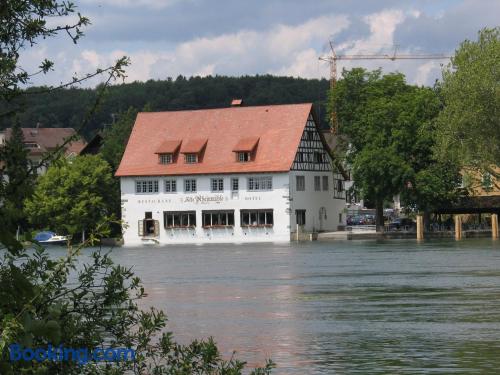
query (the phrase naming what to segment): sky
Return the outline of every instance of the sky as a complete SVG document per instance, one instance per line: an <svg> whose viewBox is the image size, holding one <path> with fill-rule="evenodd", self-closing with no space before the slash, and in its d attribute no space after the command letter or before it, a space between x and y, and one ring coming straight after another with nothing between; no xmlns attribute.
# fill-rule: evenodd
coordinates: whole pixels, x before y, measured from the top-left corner
<svg viewBox="0 0 500 375"><path fill-rule="evenodd" d="M54 85L70 80L73 75L81 75L109 66L120 56L130 56L131 64L127 69L126 82L173 78L179 75L189 76L226 75L233 76L263 74L309 78L329 77L329 65L318 58L329 54L329 40L333 41L337 54L392 54L396 45L399 54L442 54L450 56L464 39L475 40L479 29L500 25L500 0L226 0L75 0L78 11L89 18L92 24L84 30L85 36L75 45L64 35L39 41L37 45L24 51L21 56L21 65L33 72L45 57L55 62L54 72L35 78L34 83ZM408 82L421 85L433 85L441 76L442 65L450 60L368 60L364 61L339 61L338 71L358 66L370 69L382 68L385 72L400 71L407 76ZM97 83L96 79L83 84L90 87Z"/></svg>

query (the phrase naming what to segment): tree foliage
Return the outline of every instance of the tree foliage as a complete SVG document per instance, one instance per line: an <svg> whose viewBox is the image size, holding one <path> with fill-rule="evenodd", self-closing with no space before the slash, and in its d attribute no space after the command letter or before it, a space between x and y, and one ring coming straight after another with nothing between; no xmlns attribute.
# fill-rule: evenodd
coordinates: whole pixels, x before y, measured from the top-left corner
<svg viewBox="0 0 500 375"><path fill-rule="evenodd" d="M23 143L24 139L23 134L18 122L15 121L11 131L11 136L4 145L0 147L0 161L4 164L0 166L0 197L6 197L0 205L0 227L13 232L20 226L25 226L26 222L24 212L24 199L32 194L35 177L35 173L28 159L28 152Z"/></svg>
<svg viewBox="0 0 500 375"><path fill-rule="evenodd" d="M109 201L114 198L113 178L110 166L101 157L93 155L79 156L70 160L62 158L49 167L46 173L39 178L33 194L26 202L26 211L32 224L38 227L42 227L66 234L75 233L91 229L111 216Z"/></svg>
<svg viewBox="0 0 500 375"><path fill-rule="evenodd" d="M103 131L103 141L100 153L103 158L109 163L114 171L116 171L120 163L122 157L132 129L138 112L135 108L131 107L128 110L117 115L117 121Z"/></svg>
<svg viewBox="0 0 500 375"><path fill-rule="evenodd" d="M434 144L435 119L442 105L433 89L408 85L403 75L398 73L382 75L380 70L369 72L359 67L350 71L343 71L343 79L339 81L335 90L331 94L331 110L336 110L339 122L340 146L346 157L346 161L352 168L354 183L365 199L375 202L377 210L377 217L382 218L383 200L392 200L394 195L401 194L405 202L421 210L429 209L434 198L441 197L435 201L436 205L446 199L440 195L449 193L457 180L452 178L450 184L443 182L432 187L425 185L432 180L448 178L450 174L444 176L440 174L443 169L458 176L458 169L447 163L437 166L437 161L432 152ZM442 190L435 191L434 197L429 197L428 189L436 189L442 185ZM379 220L377 224L383 226L383 221Z"/></svg>
<svg viewBox="0 0 500 375"><path fill-rule="evenodd" d="M99 250L92 252L90 262L83 264L78 256L83 248L109 233L108 223L96 224L108 213L105 201L110 193L109 187L112 182L111 169L108 164L97 156L58 160L40 180L32 198L28 192L9 188L10 181L17 181L16 186L24 182L23 175L29 179L25 166L26 152L22 146L19 127L15 127L10 146L12 153L2 153L1 161L8 171L9 184L5 184L2 176L0 187L0 296L0 371L1 375L37 374L241 374L246 364L231 357L227 362L222 358L213 340L195 341L185 346L175 342L170 333L164 332L166 317L162 312L154 309L142 311L136 302L145 295L144 289L131 270L114 264L108 254ZM13 115L23 116L19 109L32 98L69 92L73 83L107 72L105 83L96 90L74 118L77 131L85 133L110 81L123 77L127 59L120 59L114 66L94 72L57 87L36 88L23 91L19 87L28 83L33 74L48 72L54 64L46 60L41 63L39 72L29 73L19 66L19 53L23 48L32 46L39 37L49 37L60 31L67 32L75 43L81 35L80 27L88 23L87 19L78 14L78 22L74 25L47 27L48 18L54 24L75 11L72 2L52 0L9 0L0 4L0 120L8 123ZM18 220L9 206L16 207L25 198L26 210L36 223L72 234L83 228L91 228L91 235L88 241L76 248L68 246L68 256L58 259L35 243L23 245L13 237L11 226L3 225ZM90 348L123 347L136 349L136 358L130 361L99 363L79 363L73 360L60 362L30 360L9 361L9 346L15 343L31 348L45 348L49 345L63 344L67 348ZM42 163L56 159L65 143L59 149L43 156ZM274 365L269 361L265 367L254 371L256 375L268 374ZM16 155L20 156L20 160L9 160Z"/></svg>
<svg viewBox="0 0 500 375"><path fill-rule="evenodd" d="M323 110L329 84L327 80L307 79L287 77L261 76L228 77L222 76L195 77L187 78L180 76L176 79L153 80L108 86L106 96L101 102L98 110L81 133L88 139L98 132L110 126L114 117L121 113L127 112L130 107L141 109L148 105L151 111L182 110L228 107L232 98L243 98L247 105L257 105L314 102L322 111L319 117L323 120L327 119ZM99 89L90 89L70 87L37 95L31 94L44 89L39 87L33 87L25 90L26 96L23 100L23 112L18 114L22 127L31 127L38 122L47 127L69 127L78 128L87 109L94 101ZM10 103L0 103L0 112L10 110L19 106L19 100L15 100ZM10 127L10 122L0 118L0 129Z"/></svg>
<svg viewBox="0 0 500 375"><path fill-rule="evenodd" d="M487 168L492 165L500 165L500 26L493 29L484 29L479 32L477 41L464 41L456 51L448 68L444 70L441 92L445 105L438 118L439 124L438 150L442 159L455 158L464 166L471 167Z"/></svg>

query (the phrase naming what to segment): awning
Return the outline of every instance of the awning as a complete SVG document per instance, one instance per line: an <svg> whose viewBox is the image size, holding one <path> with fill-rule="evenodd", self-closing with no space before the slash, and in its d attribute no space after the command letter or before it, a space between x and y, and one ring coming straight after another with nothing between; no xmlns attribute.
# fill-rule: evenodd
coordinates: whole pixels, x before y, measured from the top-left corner
<svg viewBox="0 0 500 375"><path fill-rule="evenodd" d="M181 140L164 140L158 148L155 153L160 154L172 154L176 153L180 146L182 142Z"/></svg>
<svg viewBox="0 0 500 375"><path fill-rule="evenodd" d="M245 138L241 138L238 142L233 148L233 152L251 152L254 150L258 143L260 138L258 137L249 137Z"/></svg>
<svg viewBox="0 0 500 375"><path fill-rule="evenodd" d="M209 140L205 138L203 139L192 139L185 142L183 142L181 149L181 153L193 153L197 154L201 152L204 147L205 147L208 141Z"/></svg>

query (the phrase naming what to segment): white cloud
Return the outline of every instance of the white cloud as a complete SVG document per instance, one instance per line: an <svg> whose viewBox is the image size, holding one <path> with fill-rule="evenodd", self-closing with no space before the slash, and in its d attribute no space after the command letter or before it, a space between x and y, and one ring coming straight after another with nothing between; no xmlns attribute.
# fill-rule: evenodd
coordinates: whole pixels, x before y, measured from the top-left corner
<svg viewBox="0 0 500 375"><path fill-rule="evenodd" d="M153 9L161 9L166 8L173 5L182 0L82 0L82 4L83 3L91 4L101 6L108 6L124 8L140 8L145 7Z"/></svg>
<svg viewBox="0 0 500 375"><path fill-rule="evenodd" d="M162 50L160 45L151 49L130 52L119 50L100 54L94 50L85 50L73 59L71 71L81 75L95 68L110 65L121 55L129 55L132 63L127 69L127 81L155 79L185 75L245 74L272 72L279 74L309 77L317 76L317 52L311 45L321 45L324 41L325 35L335 34L346 28L350 24L346 16L322 16L295 26L279 25L267 31L242 30L236 33L225 34L209 38L198 38L178 44L173 50Z"/></svg>

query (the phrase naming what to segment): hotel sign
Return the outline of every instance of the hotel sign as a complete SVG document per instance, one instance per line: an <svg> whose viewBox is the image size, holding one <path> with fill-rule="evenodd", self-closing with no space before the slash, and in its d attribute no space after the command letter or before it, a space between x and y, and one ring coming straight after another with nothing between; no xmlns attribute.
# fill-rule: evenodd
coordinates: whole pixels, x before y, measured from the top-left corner
<svg viewBox="0 0 500 375"><path fill-rule="evenodd" d="M196 195L192 196L188 196L181 198L180 199L181 203L205 204L209 204L213 203L217 204L222 202L227 199L223 195L207 196L199 195Z"/></svg>

